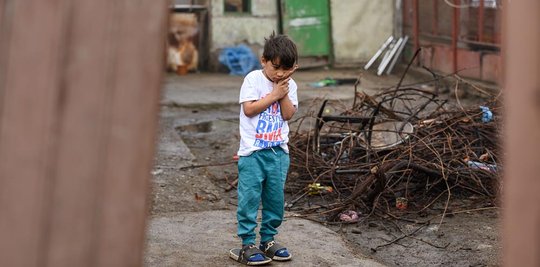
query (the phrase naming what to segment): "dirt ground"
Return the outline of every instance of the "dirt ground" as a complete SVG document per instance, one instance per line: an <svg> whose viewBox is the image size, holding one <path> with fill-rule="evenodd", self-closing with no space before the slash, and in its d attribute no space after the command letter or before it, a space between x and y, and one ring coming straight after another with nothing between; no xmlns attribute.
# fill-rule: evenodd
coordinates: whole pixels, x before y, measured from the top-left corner
<svg viewBox="0 0 540 267"><path fill-rule="evenodd" d="M160 115L160 129L158 149L155 160L151 213L153 217L161 217L178 212L199 212L217 210L236 210L236 194L234 182L237 177L236 165L232 158L238 147L238 116L239 106L234 103L211 103L203 105L183 105L164 101ZM351 248L388 266L500 266L499 253L501 249L499 230L499 210L493 207L489 200L472 197L453 200L449 208L452 212L441 221L439 217L432 217L428 212L424 218L414 218L410 221L398 221L391 218L377 218L360 215L360 222L353 224L327 224L328 229L340 234ZM472 201L485 201L485 209L461 212L459 208ZM304 113L311 112L310 106L316 107L322 98L306 100L300 104ZM432 214L439 214L446 204L442 202L433 206ZM470 105L475 103L474 99L462 100L462 105ZM429 224L417 224L412 221L429 221ZM169 83L178 82L177 78L168 78ZM151 261L145 260L147 266L156 266ZM285 216L295 216L291 212ZM395 83L395 79L387 82Z"/></svg>

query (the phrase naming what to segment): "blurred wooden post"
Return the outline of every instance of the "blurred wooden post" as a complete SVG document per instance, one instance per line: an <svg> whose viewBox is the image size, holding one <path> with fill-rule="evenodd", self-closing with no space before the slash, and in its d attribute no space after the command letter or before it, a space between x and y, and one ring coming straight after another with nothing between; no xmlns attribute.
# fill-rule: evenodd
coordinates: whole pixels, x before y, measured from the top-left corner
<svg viewBox="0 0 540 267"><path fill-rule="evenodd" d="M165 34L169 0L96 0L86 1L0 0L0 266L141 266L145 238L144 234L150 188L150 171L152 166L157 119L160 83L163 67Z"/></svg>
<svg viewBox="0 0 540 267"><path fill-rule="evenodd" d="M540 32L537 27L540 23L540 1L534 0L511 1L507 0L503 5L503 42L505 113L505 127L504 142L505 148L503 212L504 245L504 266L540 266L540 116Z"/></svg>

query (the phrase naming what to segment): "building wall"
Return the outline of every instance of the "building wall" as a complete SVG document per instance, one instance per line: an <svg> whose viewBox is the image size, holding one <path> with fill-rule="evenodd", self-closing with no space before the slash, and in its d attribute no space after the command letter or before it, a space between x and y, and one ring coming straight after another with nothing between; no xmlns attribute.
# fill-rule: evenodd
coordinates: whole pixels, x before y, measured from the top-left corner
<svg viewBox="0 0 540 267"><path fill-rule="evenodd" d="M500 5L493 9L486 3L481 16L479 8L472 5L468 8L455 9L441 1L429 1L418 3L418 12L414 11L415 6L413 0L403 0L404 15L402 24L404 34L411 36L412 40L404 51L405 60L408 61L414 53L414 36L417 35L418 46L422 48L419 58L422 65L434 71L448 74L456 72L461 76L500 84L502 75L502 59L500 54L501 42L501 35L502 9ZM414 22L418 21L418 27L415 31ZM457 31L455 37L453 33L454 26ZM457 21L454 25L454 15ZM418 19L414 20L417 13ZM479 23L480 19L484 23Z"/></svg>
<svg viewBox="0 0 540 267"><path fill-rule="evenodd" d="M224 13L224 0L211 0L210 11L210 34L208 68L213 71L225 71L225 67L219 63L218 59L221 49L243 43L249 45L257 56L261 56L264 39L273 31L278 32L278 23L277 0L251 0L251 13L245 14Z"/></svg>
<svg viewBox="0 0 540 267"><path fill-rule="evenodd" d="M375 1L371 0L330 0L331 16L332 45L336 64L362 63L368 61L388 37L392 34L393 26L394 0ZM210 68L216 70L220 64L215 62L220 49L230 46L234 46L240 43L246 43L254 47L254 52L259 53L265 38L273 31L278 29L277 0L251 0L252 10L251 14L224 14L224 0L211 0L210 45Z"/></svg>
<svg viewBox="0 0 540 267"><path fill-rule="evenodd" d="M331 18L333 50L336 64L362 63L368 61L390 35L392 35L393 29L394 0L384 0L380 1L366 0L331 0Z"/></svg>
<svg viewBox="0 0 540 267"><path fill-rule="evenodd" d="M210 48L212 52L228 46L233 46L245 42L249 44L254 44L263 45L265 37L269 35L272 31L277 31L278 25L277 4L275 0L259 0L251 1L252 10L251 14L230 14L224 13L224 0L212 0L211 5L211 44Z"/></svg>

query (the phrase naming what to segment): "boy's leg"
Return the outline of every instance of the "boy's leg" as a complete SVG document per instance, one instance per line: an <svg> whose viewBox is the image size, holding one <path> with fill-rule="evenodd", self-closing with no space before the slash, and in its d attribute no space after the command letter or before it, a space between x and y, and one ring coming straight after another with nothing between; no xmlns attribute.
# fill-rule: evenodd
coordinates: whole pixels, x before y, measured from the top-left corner
<svg viewBox="0 0 540 267"><path fill-rule="evenodd" d="M262 187L263 173L258 159L258 151L249 156L240 157L238 164L238 172L239 176L237 193L238 191L238 204L237 211L238 229L237 234L242 240L242 245L255 244L256 235L255 230L257 223L256 219L259 206Z"/></svg>
<svg viewBox="0 0 540 267"><path fill-rule="evenodd" d="M264 183L262 195L262 220L260 232L261 238L261 242L265 243L272 240L277 233L277 228L281 225L284 214L284 187L290 162L289 155L280 148L274 148L275 151L269 151L268 156L268 163L265 167L265 170L267 178Z"/></svg>

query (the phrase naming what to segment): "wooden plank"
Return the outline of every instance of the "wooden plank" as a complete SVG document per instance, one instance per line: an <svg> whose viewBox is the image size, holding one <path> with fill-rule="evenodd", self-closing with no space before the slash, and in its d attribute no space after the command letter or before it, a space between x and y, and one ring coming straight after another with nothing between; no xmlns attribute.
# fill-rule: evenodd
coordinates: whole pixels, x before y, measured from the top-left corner
<svg viewBox="0 0 540 267"><path fill-rule="evenodd" d="M122 16L122 12L116 1L94 0L92 1L79 1L72 4L70 27L68 34L70 47L66 52L66 69L64 75L66 93L64 97L61 117L62 123L58 131L58 137L63 141L59 144L57 160L55 164L56 173L55 188L52 198L50 211L51 221L48 231L50 235L46 262L48 266L95 266L95 252L99 229L97 225L101 198L101 188L103 184L103 170L106 165L107 141L107 132L110 127L110 117L112 98L116 76L114 68L117 59L116 54L119 48L116 39L118 32L118 19Z"/></svg>
<svg viewBox="0 0 540 267"><path fill-rule="evenodd" d="M0 0L0 237L0 266L140 266L142 257L150 173L153 157L153 147L157 121L158 103L166 25L168 0L101 0L83 1L55 0L30 0L26 1Z"/></svg>
<svg viewBox="0 0 540 267"><path fill-rule="evenodd" d="M107 163L103 176L104 177L98 226L100 237L98 238L97 251L98 266L136 266L140 264L144 247L145 220L150 186L149 181L153 161L154 143L159 96L160 80L163 64L162 43L155 40L165 40L164 34L168 21L166 16L167 10L167 1L146 1L122 0L123 17L118 25L119 31L116 41L120 48L116 54L117 58L114 72L117 74L113 89L111 112L111 127L108 132ZM127 242L133 246L124 246L123 242Z"/></svg>
<svg viewBox="0 0 540 267"><path fill-rule="evenodd" d="M0 266L40 266L39 261L45 236L43 231L46 218L45 204L51 176L50 157L54 152L56 116L59 91L58 80L62 48L61 43L64 26L64 16L63 1L44 1L38 0L18 1L2 1L2 18L0 46L2 50L0 58L0 95L0 196L0 260Z"/></svg>
<svg viewBox="0 0 540 267"><path fill-rule="evenodd" d="M96 0L80 2L74 6L69 36L71 45L67 63L66 83L69 93L65 99L65 109L59 134L62 141L59 148L55 192L53 198L52 222L49 231L51 235L47 263L51 266L135 266L140 265L144 241L144 232L149 173L151 168L153 147L153 136L157 115L158 92L162 67L164 33L166 18L166 1L119 1Z"/></svg>
<svg viewBox="0 0 540 267"><path fill-rule="evenodd" d="M537 27L527 27L522 25L540 25L540 1L534 0L506 1L503 4L504 19L502 32L505 33L503 42L504 78L504 90L508 92L504 96L505 109L503 114L505 118L504 131L505 143L504 173L503 216L504 266L540 266L540 230L539 226L540 216L540 194L540 168L539 164L540 138L540 64L540 33Z"/></svg>

